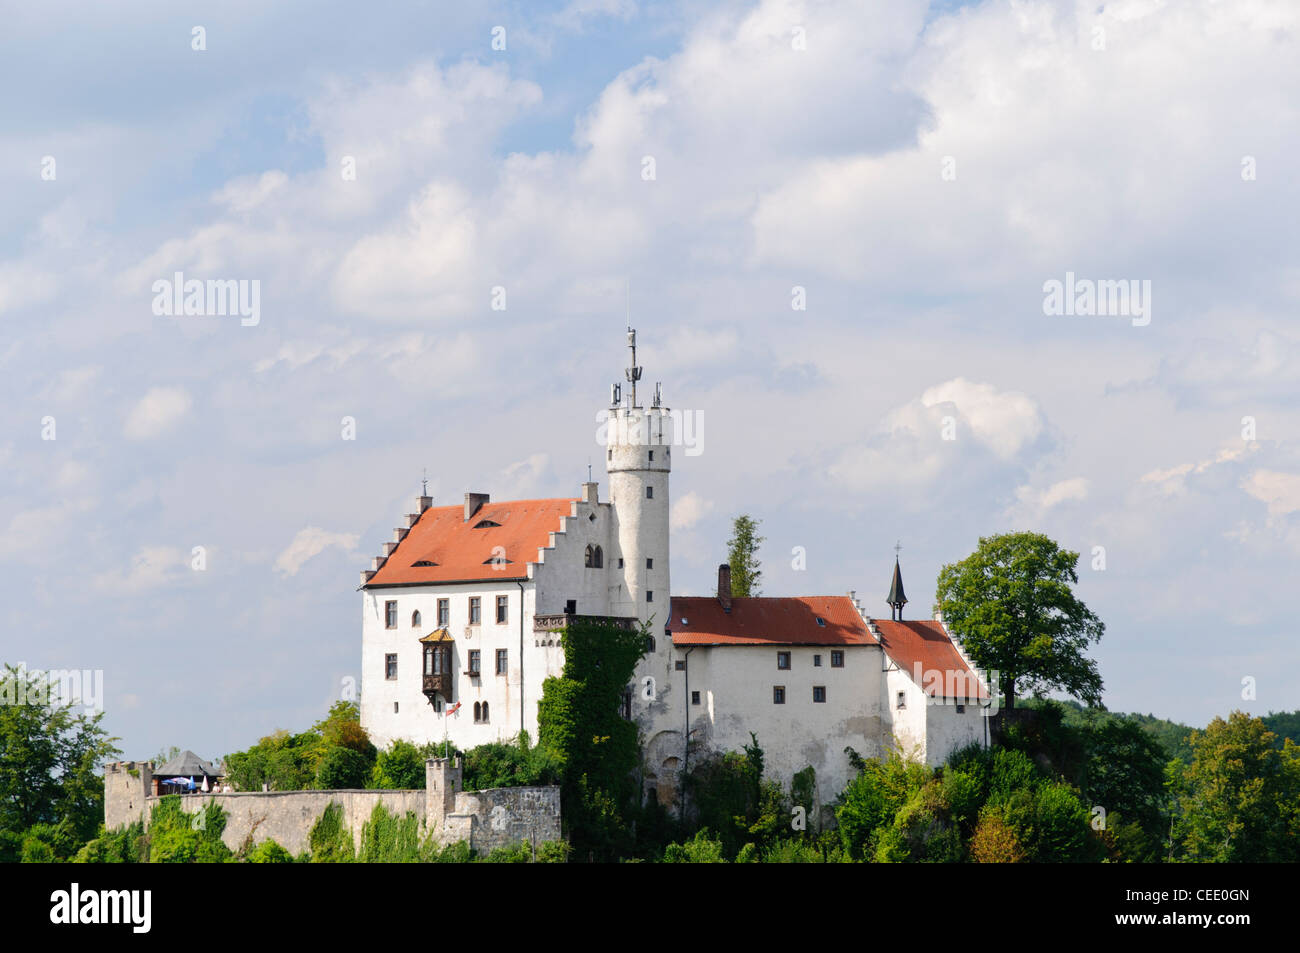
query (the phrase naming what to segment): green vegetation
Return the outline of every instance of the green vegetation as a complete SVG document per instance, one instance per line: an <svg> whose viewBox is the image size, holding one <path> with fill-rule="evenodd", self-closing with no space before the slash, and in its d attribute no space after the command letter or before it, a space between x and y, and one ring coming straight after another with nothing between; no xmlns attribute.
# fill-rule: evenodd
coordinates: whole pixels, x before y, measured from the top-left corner
<svg viewBox="0 0 1300 953"><path fill-rule="evenodd" d="M1061 550L1054 541L1040 534L1021 532L981 538L976 552L960 562L942 567L937 582L935 607L981 669L998 674L1008 710L1014 708L1017 694L1058 689L1094 705L1100 703L1102 681L1095 662L1084 654L1088 644L1100 640L1105 625L1074 594L1071 587L1077 584L1077 553Z"/></svg>
<svg viewBox="0 0 1300 953"><path fill-rule="evenodd" d="M104 713L74 714L73 705L60 705L50 695L48 675L5 665L0 675L0 862L48 862L70 860L87 840L95 836L103 816L103 779L98 766L122 755L100 724Z"/></svg>
<svg viewBox="0 0 1300 953"><path fill-rule="evenodd" d="M332 706L324 719L305 732L294 734L281 730L263 738L248 750L227 755L225 761L228 780L240 791L259 791L265 785L276 791L365 787L377 760L377 751L360 723L359 706L354 702L339 701Z"/></svg>
<svg viewBox="0 0 1300 953"><path fill-rule="evenodd" d="M766 538L756 534L760 521L743 514L733 520L732 535L728 543L728 564L730 568L731 592L734 597L745 597L761 595L761 563L756 556L759 548Z"/></svg>
<svg viewBox="0 0 1300 953"><path fill-rule="evenodd" d="M341 809L332 802L314 826L309 837L310 849L308 860L314 863L360 862L365 863L461 863L475 861L494 863L565 862L569 848L563 842L539 844L535 855L531 845L523 844L495 850L482 857L476 856L464 841L443 846L427 835L419 818L411 811L400 817L389 813L382 804L375 806L368 821L362 826L359 851L354 848L353 834L343 822Z"/></svg>
<svg viewBox="0 0 1300 953"><path fill-rule="evenodd" d="M1235 711L1227 720L1216 718L1205 731L1191 733L1192 760L1190 764L1170 763L1168 783L1179 808L1174 820L1171 850L1172 859L1202 862L1272 861L1293 863L1300 860L1300 746L1287 739L1280 750L1263 721Z"/></svg>
<svg viewBox="0 0 1300 953"><path fill-rule="evenodd" d="M635 845L633 825L639 787L634 775L640 757L636 724L623 718L619 710L623 695L645 650L650 628L626 629L605 621L579 619L567 626L561 637L565 655L563 675L545 679L539 709L540 743L562 773L562 813L570 842L578 858L611 861L630 854Z"/></svg>

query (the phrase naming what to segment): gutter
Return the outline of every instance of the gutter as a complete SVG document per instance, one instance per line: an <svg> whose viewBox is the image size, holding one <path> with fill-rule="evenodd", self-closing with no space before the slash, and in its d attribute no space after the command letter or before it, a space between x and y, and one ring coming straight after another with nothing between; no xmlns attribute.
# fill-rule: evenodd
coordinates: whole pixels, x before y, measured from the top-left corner
<svg viewBox="0 0 1300 953"><path fill-rule="evenodd" d="M524 657L524 581L516 581L520 591L519 612L519 635L520 641L519 660L520 682L520 713L521 735L524 730L525 718Z"/></svg>
<svg viewBox="0 0 1300 953"><path fill-rule="evenodd" d="M680 786L681 798L681 818L685 818L685 782L689 767L690 706L691 702L689 687L689 656L696 646L692 646L686 649L684 661L685 685L684 693L685 725L682 782Z"/></svg>

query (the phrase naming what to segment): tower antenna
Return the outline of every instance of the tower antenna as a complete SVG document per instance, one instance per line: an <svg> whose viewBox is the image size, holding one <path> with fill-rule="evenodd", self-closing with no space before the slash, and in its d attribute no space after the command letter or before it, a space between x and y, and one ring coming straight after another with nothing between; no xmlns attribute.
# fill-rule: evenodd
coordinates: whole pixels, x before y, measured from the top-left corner
<svg viewBox="0 0 1300 953"><path fill-rule="evenodd" d="M636 364L636 331L629 325L627 333L628 346L631 352L631 364L626 370L626 379L631 385L631 399L630 406L634 408L638 407L636 400L636 382L641 379L643 369Z"/></svg>

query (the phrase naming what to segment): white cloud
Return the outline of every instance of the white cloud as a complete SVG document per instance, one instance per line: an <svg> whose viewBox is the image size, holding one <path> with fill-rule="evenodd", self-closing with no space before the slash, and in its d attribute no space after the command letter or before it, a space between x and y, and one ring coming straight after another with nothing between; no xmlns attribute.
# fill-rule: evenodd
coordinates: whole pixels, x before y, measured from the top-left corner
<svg viewBox="0 0 1300 953"><path fill-rule="evenodd" d="M693 490L681 496L672 503L670 514L670 527L674 530L687 530L693 527L713 509L713 503L705 499Z"/></svg>
<svg viewBox="0 0 1300 953"><path fill-rule="evenodd" d="M1267 505L1269 517L1283 516L1300 510L1300 475L1296 474L1269 470L1256 470L1242 481L1241 488L1251 496Z"/></svg>
<svg viewBox="0 0 1300 953"><path fill-rule="evenodd" d="M175 387L156 387L149 390L135 405L130 412L124 426L124 434L128 439L139 440L157 437L174 427L191 409L192 399L184 389Z"/></svg>
<svg viewBox="0 0 1300 953"><path fill-rule="evenodd" d="M1045 428L1036 403L1023 393L999 391L991 385L957 378L927 389L920 397L887 413L874 434L844 452L828 470L834 480L860 490L892 486L918 489L959 468L966 469L962 479L971 479L969 468L978 464L981 448L1002 464L1011 463Z"/></svg>
<svg viewBox="0 0 1300 953"><path fill-rule="evenodd" d="M989 447L1002 459L1010 459L1042 432L1043 424L1037 405L1031 398L1019 392L1001 392L988 383L973 383L961 377L925 390L920 400L925 407L942 409L942 405L951 403L968 424L974 436Z"/></svg>
<svg viewBox="0 0 1300 953"><path fill-rule="evenodd" d="M1040 489L1030 486L1019 486L1016 491L1017 503L1011 510L1011 515L1021 521L1037 521L1049 510L1065 502L1081 501L1088 498L1090 487L1089 479L1082 477L1075 477L1056 482L1045 488Z"/></svg>
<svg viewBox="0 0 1300 953"><path fill-rule="evenodd" d="M287 175L279 170L271 170L258 175L252 175L230 180L214 195L214 201L237 213L247 212L259 206L278 189L284 186L288 179Z"/></svg>
<svg viewBox="0 0 1300 953"><path fill-rule="evenodd" d="M145 546L132 557L130 566L125 570L113 570L99 575L95 578L96 586L102 591L122 595L136 594L178 582L191 572L191 554L176 547L160 546Z"/></svg>
<svg viewBox="0 0 1300 953"><path fill-rule="evenodd" d="M1253 443L1242 447L1222 449L1212 458L1202 460L1194 463L1190 462L1163 469L1158 468L1142 475L1139 479L1139 483L1152 484L1163 494L1174 495L1186 491L1186 476L1204 473L1212 468L1237 460L1247 453L1257 451L1260 445Z"/></svg>
<svg viewBox="0 0 1300 953"><path fill-rule="evenodd" d="M327 549L333 547L338 547L349 553L355 553L360 537L356 534L332 533L321 528L312 526L300 530L289 545L277 556L274 566L276 571L289 576L295 576L304 564Z"/></svg>

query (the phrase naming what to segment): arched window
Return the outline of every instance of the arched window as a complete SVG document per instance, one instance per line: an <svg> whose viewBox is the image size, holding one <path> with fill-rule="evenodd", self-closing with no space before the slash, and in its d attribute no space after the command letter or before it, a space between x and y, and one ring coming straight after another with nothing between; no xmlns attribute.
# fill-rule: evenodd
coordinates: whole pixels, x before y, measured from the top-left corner
<svg viewBox="0 0 1300 953"><path fill-rule="evenodd" d="M417 610L412 613L411 622L411 627L419 627L421 624L421 613Z"/></svg>
<svg viewBox="0 0 1300 953"><path fill-rule="evenodd" d="M474 702L474 721L478 723L481 719L481 706L479 702Z"/></svg>
<svg viewBox="0 0 1300 953"><path fill-rule="evenodd" d="M586 549L585 556L585 566L588 568L603 568L603 553L600 546L594 546L589 544Z"/></svg>
<svg viewBox="0 0 1300 953"><path fill-rule="evenodd" d="M485 701L482 704L482 721L486 723L489 719L489 703Z"/></svg>

